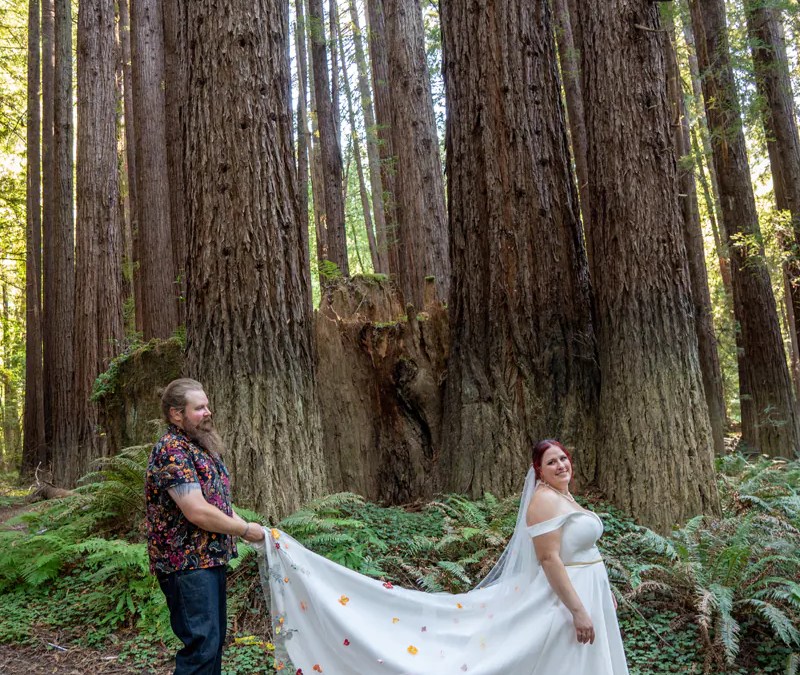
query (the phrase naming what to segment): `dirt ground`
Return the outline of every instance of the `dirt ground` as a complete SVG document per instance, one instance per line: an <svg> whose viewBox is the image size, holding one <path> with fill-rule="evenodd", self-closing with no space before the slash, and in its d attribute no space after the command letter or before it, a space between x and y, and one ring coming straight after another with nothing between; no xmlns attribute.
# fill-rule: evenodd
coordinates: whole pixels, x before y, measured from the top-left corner
<svg viewBox="0 0 800 675"><path fill-rule="evenodd" d="M169 664L143 670L139 667L118 663L118 654L78 648L62 648L64 651L43 644L30 646L4 645L0 644L0 672L4 675L92 675L131 674L166 675L173 671Z"/></svg>

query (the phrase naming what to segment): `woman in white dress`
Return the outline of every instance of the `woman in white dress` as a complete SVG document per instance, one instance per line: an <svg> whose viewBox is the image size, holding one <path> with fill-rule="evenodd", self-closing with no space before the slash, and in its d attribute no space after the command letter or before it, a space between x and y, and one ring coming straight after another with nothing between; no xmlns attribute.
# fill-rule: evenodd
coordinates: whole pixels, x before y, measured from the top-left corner
<svg viewBox="0 0 800 675"><path fill-rule="evenodd" d="M600 518L576 504L569 491L573 465L568 452L557 441L541 441L534 449L513 536L491 573L474 589L464 594L428 593L394 587L391 583L368 578L313 553L288 535L274 528L266 532L266 556L261 559L262 578L269 581L275 642L276 670L301 675L462 675L628 675L609 579L595 543L604 530Z"/></svg>

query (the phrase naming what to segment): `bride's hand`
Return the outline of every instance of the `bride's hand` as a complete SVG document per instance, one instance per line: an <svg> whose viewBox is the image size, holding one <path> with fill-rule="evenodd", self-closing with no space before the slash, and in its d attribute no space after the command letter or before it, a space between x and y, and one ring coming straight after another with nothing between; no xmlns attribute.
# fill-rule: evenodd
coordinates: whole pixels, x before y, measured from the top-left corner
<svg viewBox="0 0 800 675"><path fill-rule="evenodd" d="M592 621L585 609L581 609L573 615L573 621L576 632L576 636L579 643L586 644L593 644L595 637L595 633Z"/></svg>

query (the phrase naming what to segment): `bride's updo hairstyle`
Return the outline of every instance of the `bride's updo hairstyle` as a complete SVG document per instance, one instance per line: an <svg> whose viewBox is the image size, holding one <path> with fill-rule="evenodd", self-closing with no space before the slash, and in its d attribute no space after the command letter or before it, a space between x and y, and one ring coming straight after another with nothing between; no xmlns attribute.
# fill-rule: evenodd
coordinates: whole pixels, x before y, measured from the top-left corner
<svg viewBox="0 0 800 675"><path fill-rule="evenodd" d="M571 465L573 462L571 454L559 441L551 439L546 439L538 442L534 447L532 451L532 464L534 468L537 479L541 479L541 469L542 457L547 450L552 447L556 447L563 451L569 460Z"/></svg>

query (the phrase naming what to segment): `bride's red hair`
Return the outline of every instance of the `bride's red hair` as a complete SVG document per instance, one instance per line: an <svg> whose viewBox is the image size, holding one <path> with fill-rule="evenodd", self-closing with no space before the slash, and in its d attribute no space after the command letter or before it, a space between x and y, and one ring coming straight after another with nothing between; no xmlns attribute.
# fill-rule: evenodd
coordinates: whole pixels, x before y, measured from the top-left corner
<svg viewBox="0 0 800 675"><path fill-rule="evenodd" d="M544 453L551 447L558 447L568 458L572 466L573 462L571 454L564 445L557 441L552 439L545 439L537 443L532 450L532 462L537 478L541 478L541 464Z"/></svg>

